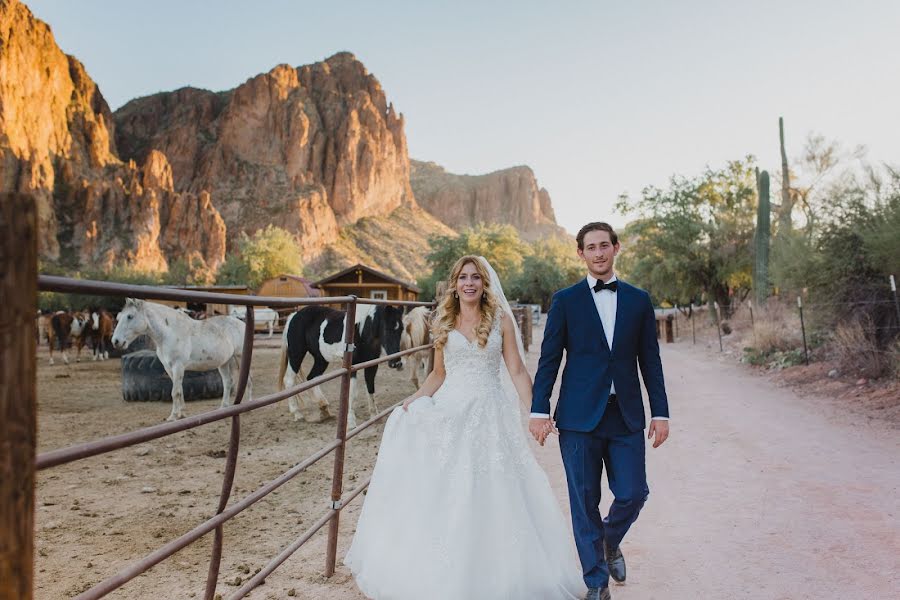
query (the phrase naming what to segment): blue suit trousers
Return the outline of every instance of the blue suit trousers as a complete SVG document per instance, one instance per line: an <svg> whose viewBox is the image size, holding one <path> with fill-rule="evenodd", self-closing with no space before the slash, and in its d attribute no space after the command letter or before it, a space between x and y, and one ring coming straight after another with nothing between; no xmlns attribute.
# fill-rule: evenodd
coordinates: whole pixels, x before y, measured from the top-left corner
<svg viewBox="0 0 900 600"><path fill-rule="evenodd" d="M598 426L591 433L560 429L560 446L567 479L574 534L586 585L599 588L608 587L609 575L603 548L604 541L612 547L618 546L628 530L635 521L649 494L645 465L645 442L642 430L629 433L614 400L608 405ZM599 505L601 500L601 481L604 465L607 471L607 477L614 500L606 518L601 517Z"/></svg>

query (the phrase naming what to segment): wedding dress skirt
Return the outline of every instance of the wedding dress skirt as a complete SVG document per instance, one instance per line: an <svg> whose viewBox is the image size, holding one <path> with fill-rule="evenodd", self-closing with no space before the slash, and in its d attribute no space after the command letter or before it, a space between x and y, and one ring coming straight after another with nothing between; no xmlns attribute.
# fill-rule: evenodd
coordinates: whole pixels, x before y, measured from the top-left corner
<svg viewBox="0 0 900 600"><path fill-rule="evenodd" d="M498 317L484 349L453 330L444 349L446 379L433 398L423 397L410 404L408 413L397 407L387 420L381 446L352 544L344 560L351 570L361 591L374 600L560 600L581 598L586 591L569 527L545 474L531 452L516 399L504 393L501 383L502 339Z"/></svg>

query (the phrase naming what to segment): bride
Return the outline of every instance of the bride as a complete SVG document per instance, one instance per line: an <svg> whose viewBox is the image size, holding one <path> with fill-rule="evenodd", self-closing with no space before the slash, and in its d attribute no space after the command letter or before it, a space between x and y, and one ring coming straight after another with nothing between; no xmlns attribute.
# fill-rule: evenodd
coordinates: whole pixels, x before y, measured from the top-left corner
<svg viewBox="0 0 900 600"><path fill-rule="evenodd" d="M440 600L536 600L581 598L586 591L566 523L545 474L532 454L522 423L519 402L531 405L531 381L525 367L517 328L495 272L483 257L464 256L453 266L445 298L438 307L433 326L435 349L434 368L421 387L390 415L352 544L345 559L363 593L377 600L435 599Z"/></svg>

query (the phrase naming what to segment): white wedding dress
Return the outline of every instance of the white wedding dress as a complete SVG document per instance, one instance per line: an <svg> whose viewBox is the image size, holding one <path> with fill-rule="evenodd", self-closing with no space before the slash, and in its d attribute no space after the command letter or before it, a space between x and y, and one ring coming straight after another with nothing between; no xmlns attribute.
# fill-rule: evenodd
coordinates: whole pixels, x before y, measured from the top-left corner
<svg viewBox="0 0 900 600"><path fill-rule="evenodd" d="M458 331L451 331L444 349L446 379L432 398L422 397L411 403L408 413L397 407L386 423L380 450L352 543L344 561L353 573L360 590L374 600L558 600L582 598L585 589L570 530L546 477L531 451L516 399L504 391L500 376L509 378L502 359L502 337L499 314L484 349Z"/></svg>

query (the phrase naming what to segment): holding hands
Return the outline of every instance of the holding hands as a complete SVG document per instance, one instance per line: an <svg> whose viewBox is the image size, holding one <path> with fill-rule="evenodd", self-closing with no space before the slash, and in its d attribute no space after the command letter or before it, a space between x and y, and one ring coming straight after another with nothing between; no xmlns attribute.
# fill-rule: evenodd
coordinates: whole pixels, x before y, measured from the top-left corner
<svg viewBox="0 0 900 600"><path fill-rule="evenodd" d="M548 435L552 433L558 433L555 428L550 418L536 418L532 417L529 422L529 431L537 442L542 446L543 446Z"/></svg>

